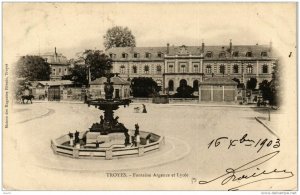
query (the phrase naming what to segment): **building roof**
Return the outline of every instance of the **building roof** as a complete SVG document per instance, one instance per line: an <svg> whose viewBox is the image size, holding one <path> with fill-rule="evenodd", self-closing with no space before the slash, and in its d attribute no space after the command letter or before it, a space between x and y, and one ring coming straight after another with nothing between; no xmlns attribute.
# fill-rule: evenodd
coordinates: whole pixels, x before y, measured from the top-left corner
<svg viewBox="0 0 300 195"><path fill-rule="evenodd" d="M163 61L164 59L164 53L165 55L167 51L167 47L118 47L114 48L111 48L106 51L106 54L110 56L112 54L116 56L111 58L114 60L120 60L129 61L127 60L139 61L143 60L150 61L159 60ZM125 58L122 57L123 52L125 54L127 54L127 57ZM148 57L146 57L146 53L152 54ZM137 54L137 57L134 56L134 54ZM158 54L162 55L159 58Z"/></svg>
<svg viewBox="0 0 300 195"><path fill-rule="evenodd" d="M73 85L73 81L67 80L60 80L58 81L39 81L38 80L37 85L40 84L44 85L45 87L45 85L52 86L67 85Z"/></svg>
<svg viewBox="0 0 300 195"><path fill-rule="evenodd" d="M115 76L116 77L111 77L111 83L112 81L114 85L130 85L130 82L127 81L119 77ZM105 77L100 77L102 78L98 78L93 81L90 82L90 85L104 85L105 82L107 82L107 78Z"/></svg>
<svg viewBox="0 0 300 195"><path fill-rule="evenodd" d="M165 56L163 55L172 56L186 56L193 55L200 56L202 53L202 45L196 46L187 46L183 45L181 46L169 46L169 53L167 54L167 47L124 47L112 48L106 51L107 56L108 55L112 54L112 59L115 60L126 61L130 60L134 61L145 60L150 61L159 60L163 60ZM254 58L269 58L273 57L272 51L270 49L270 45L232 45L231 51L229 44L228 45L210 46L204 46L204 52L203 50L204 59L225 59L229 58L238 59L245 58L249 59ZM252 57L248 57L245 55L249 52L252 52ZM206 54L211 52L213 57L208 58ZM147 58L145 54L150 52L151 56ZM262 52L266 52L267 56L262 56ZM140 55L138 57L134 57L135 52ZM122 54L127 54L127 58L123 58ZM158 53L162 53L161 57L158 57ZM236 52L238 52L237 56L232 55ZM221 55L223 52L224 56Z"/></svg>
<svg viewBox="0 0 300 195"><path fill-rule="evenodd" d="M208 78L199 83L199 85L237 85L237 82L233 81L231 78L227 77L211 77L209 78Z"/></svg>
<svg viewBox="0 0 300 195"><path fill-rule="evenodd" d="M69 65L68 59L63 55L64 54L58 53L56 51L56 47L54 51L55 52L48 52L41 55L41 57L45 59L50 65L53 64L65 65Z"/></svg>

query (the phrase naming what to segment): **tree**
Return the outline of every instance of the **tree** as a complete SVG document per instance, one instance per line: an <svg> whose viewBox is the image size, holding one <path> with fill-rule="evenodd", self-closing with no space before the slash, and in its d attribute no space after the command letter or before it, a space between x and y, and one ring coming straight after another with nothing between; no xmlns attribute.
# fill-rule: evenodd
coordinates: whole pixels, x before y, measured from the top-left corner
<svg viewBox="0 0 300 195"><path fill-rule="evenodd" d="M247 89L254 90L256 87L257 83L257 79L255 78L250 78L247 82L246 87L247 85Z"/></svg>
<svg viewBox="0 0 300 195"><path fill-rule="evenodd" d="M190 86L185 83L181 84L176 90L178 92L174 94L174 97L179 98L190 98L194 97L193 95L194 91L193 87Z"/></svg>
<svg viewBox="0 0 300 195"><path fill-rule="evenodd" d="M16 73L19 79L20 78L24 78L25 80L32 81L36 81L49 80L50 78L51 70L50 66L42 57L38 56L34 56L26 55L27 56L23 56L18 60L16 68Z"/></svg>
<svg viewBox="0 0 300 195"><path fill-rule="evenodd" d="M272 101L273 97L273 96L270 86L270 82L266 81L268 80L264 80L260 83L259 84L259 90L261 90L262 96L264 100Z"/></svg>
<svg viewBox="0 0 300 195"><path fill-rule="evenodd" d="M236 82L237 82L238 86L237 84L237 88L244 88L244 84L239 82L241 81L240 80L236 78L231 79Z"/></svg>
<svg viewBox="0 0 300 195"><path fill-rule="evenodd" d="M131 31L131 30L128 29L128 27L116 26L107 30L106 35L102 38L104 38L104 45L106 49L106 50L110 48L117 47L135 47L136 45L135 38Z"/></svg>
<svg viewBox="0 0 300 195"><path fill-rule="evenodd" d="M91 76L91 80L96 80L94 79L98 78L105 76L108 72L109 73L112 67L112 62L110 58L101 51L99 50L86 50L83 54L83 58L86 66L91 69L90 70Z"/></svg>
<svg viewBox="0 0 300 195"><path fill-rule="evenodd" d="M280 102L281 92L280 87L280 78L279 69L280 71L279 61L277 61L274 63L272 75L272 79L270 83L270 89L272 93L273 97L273 99L271 103L271 105L275 105L279 106Z"/></svg>
<svg viewBox="0 0 300 195"><path fill-rule="evenodd" d="M133 78L131 82L132 92L134 97L148 97L152 96L157 93L158 89L158 86L156 82L151 78L137 77L139 78Z"/></svg>
<svg viewBox="0 0 300 195"><path fill-rule="evenodd" d="M80 85L88 85L88 68L85 66L79 65L75 63L74 67L70 69L71 74L70 75L66 75L62 77L62 80L70 80L74 81L75 84Z"/></svg>

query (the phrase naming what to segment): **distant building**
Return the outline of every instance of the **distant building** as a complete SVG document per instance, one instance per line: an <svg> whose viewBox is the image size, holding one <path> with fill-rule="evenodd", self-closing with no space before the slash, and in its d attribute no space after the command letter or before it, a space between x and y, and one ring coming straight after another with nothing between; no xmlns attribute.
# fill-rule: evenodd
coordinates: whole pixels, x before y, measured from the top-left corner
<svg viewBox="0 0 300 195"><path fill-rule="evenodd" d="M135 77L152 77L157 84L162 87L163 93L168 93L172 94L176 93L176 90L183 82L193 87L198 94L199 84L208 78L212 78L226 77L231 79L235 78L245 85L248 79L253 78L257 78L257 85L264 80L270 81L272 78L273 67L278 59L274 54L272 50L272 44L268 45L233 45L231 41L228 45L214 46L207 46L203 43L199 46L171 46L167 43L167 47L126 47L112 48L106 51L106 54L110 56L113 61L113 72L119 73L121 78L129 80Z"/></svg>
<svg viewBox="0 0 300 195"><path fill-rule="evenodd" d="M113 98L117 98L124 99L129 98L130 94L130 82L127 81L117 76L115 76L111 78L111 81L113 84L114 89ZM90 82L90 86L89 91L90 94L92 99L101 98L105 99L105 92L104 90L105 82L107 82L107 78L105 77L100 77L102 78L94 79L96 80Z"/></svg>
<svg viewBox="0 0 300 195"><path fill-rule="evenodd" d="M60 53L57 53L56 48L56 46L53 54L51 51L40 56L43 58L50 64L51 70L50 80L61 80L63 75L68 75L70 74L69 67L70 69L70 64L67 58Z"/></svg>

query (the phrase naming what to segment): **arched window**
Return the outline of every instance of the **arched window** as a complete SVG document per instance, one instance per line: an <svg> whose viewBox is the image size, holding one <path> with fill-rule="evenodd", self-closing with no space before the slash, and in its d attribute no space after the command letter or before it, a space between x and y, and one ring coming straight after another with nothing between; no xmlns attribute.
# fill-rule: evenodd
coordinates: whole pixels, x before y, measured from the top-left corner
<svg viewBox="0 0 300 195"><path fill-rule="evenodd" d="M206 73L208 74L212 73L212 70L211 65L207 65L206 68Z"/></svg>
<svg viewBox="0 0 300 195"><path fill-rule="evenodd" d="M205 56L205 57L210 58L214 57L213 56L213 53L210 51L208 51Z"/></svg>
<svg viewBox="0 0 300 195"><path fill-rule="evenodd" d="M147 65L145 66L144 67L144 72L145 74L149 74L149 66Z"/></svg>
<svg viewBox="0 0 300 195"><path fill-rule="evenodd" d="M262 53L261 51L261 57L267 57L268 56L267 52L263 51Z"/></svg>
<svg viewBox="0 0 300 195"><path fill-rule="evenodd" d="M234 51L236 52L233 52L233 57L238 57L239 56L239 52L238 51Z"/></svg>
<svg viewBox="0 0 300 195"><path fill-rule="evenodd" d="M248 74L252 74L253 72L253 66L249 64L247 67L247 72Z"/></svg>
<svg viewBox="0 0 300 195"><path fill-rule="evenodd" d="M137 72L137 68L138 67L134 66L133 66L132 70L133 68L133 73L136 74Z"/></svg>
<svg viewBox="0 0 300 195"><path fill-rule="evenodd" d="M125 73L125 66L123 65L121 65L120 69L120 73L123 74Z"/></svg>
<svg viewBox="0 0 300 195"><path fill-rule="evenodd" d="M239 73L239 68L237 64L236 63L233 67L233 73Z"/></svg>
<svg viewBox="0 0 300 195"><path fill-rule="evenodd" d="M266 65L263 65L262 70L263 73L268 73L268 65L264 64Z"/></svg>
<svg viewBox="0 0 300 195"><path fill-rule="evenodd" d="M225 67L222 63L222 66L221 64L219 70L221 74L225 74Z"/></svg>
<svg viewBox="0 0 300 195"><path fill-rule="evenodd" d="M181 87L182 86L187 86L187 81L185 79L181 79L180 82L179 86Z"/></svg>
<svg viewBox="0 0 300 195"><path fill-rule="evenodd" d="M252 52L247 52L246 55L246 57L252 57Z"/></svg>
<svg viewBox="0 0 300 195"><path fill-rule="evenodd" d="M139 56L139 54L138 53L134 53L133 57L136 58L140 57Z"/></svg>
<svg viewBox="0 0 300 195"><path fill-rule="evenodd" d="M173 80L169 80L168 85L169 91L174 91L174 81Z"/></svg>
<svg viewBox="0 0 300 195"><path fill-rule="evenodd" d="M219 58L225 58L226 57L225 52L221 52L219 55Z"/></svg>
<svg viewBox="0 0 300 195"><path fill-rule="evenodd" d="M161 74L161 66L159 64L156 68L157 74Z"/></svg>
<svg viewBox="0 0 300 195"><path fill-rule="evenodd" d="M193 87L194 91L198 91L199 89L199 84L198 80L194 80L193 83Z"/></svg>

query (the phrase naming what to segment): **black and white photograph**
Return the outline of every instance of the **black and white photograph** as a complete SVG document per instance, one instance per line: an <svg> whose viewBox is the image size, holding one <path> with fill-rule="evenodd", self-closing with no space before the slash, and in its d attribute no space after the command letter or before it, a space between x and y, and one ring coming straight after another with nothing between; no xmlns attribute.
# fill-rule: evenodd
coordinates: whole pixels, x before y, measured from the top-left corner
<svg viewBox="0 0 300 195"><path fill-rule="evenodd" d="M20 191L57 191L93 190L98 191L126 190L251 191L282 192L296 193L298 188L297 73L297 2L269 2L140 2L2 2L2 190L7 192Z"/></svg>

